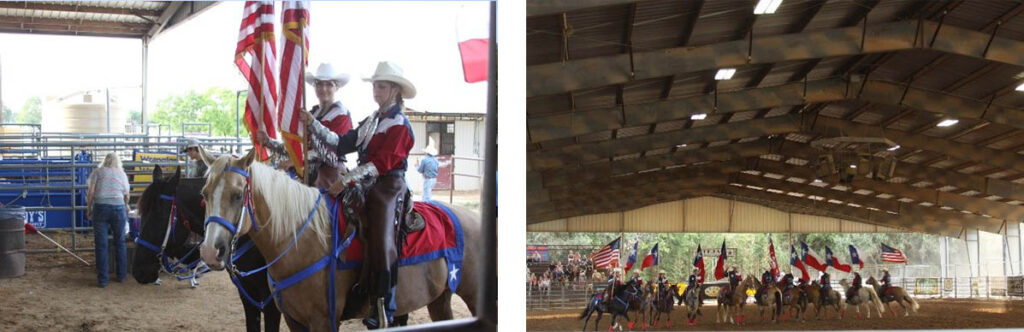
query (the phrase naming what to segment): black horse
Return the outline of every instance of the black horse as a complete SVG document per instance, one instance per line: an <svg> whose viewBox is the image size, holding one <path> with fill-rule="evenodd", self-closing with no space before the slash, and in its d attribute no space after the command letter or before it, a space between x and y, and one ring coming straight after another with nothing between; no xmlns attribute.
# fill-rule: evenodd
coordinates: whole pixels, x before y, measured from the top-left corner
<svg viewBox="0 0 1024 332"><path fill-rule="evenodd" d="M198 260L198 250L193 250L196 245L187 242L191 231L201 235L206 231L203 222L205 211L200 194L206 178L188 178L182 179L180 169L165 179L160 166L155 166L153 173L153 182L145 190L139 200L138 208L141 218L141 227L139 238L154 245L159 249L166 234L172 207L172 196L177 209L177 224L167 241L164 255L177 260L189 254L185 261ZM155 251L140 245L136 248L133 263L133 275L137 282L144 284L156 282L162 264ZM262 301L268 298L270 291L265 272L240 278L240 283L245 292L255 301ZM249 302L240 289L239 295L244 308L247 331L260 331L261 310L254 304ZM255 247L238 257L235 263L241 270L250 270L266 265L265 260ZM266 331L279 331L281 314L274 301L268 301L262 312ZM248 242L248 237L243 237L238 243Z"/></svg>
<svg viewBox="0 0 1024 332"><path fill-rule="evenodd" d="M614 288L612 298L606 304L602 296L608 296L603 292L595 293L590 298L587 306L578 318L584 321L583 331L586 331L586 327L592 314L597 313L598 315L593 328L596 332L599 322L606 311L612 315L609 331L620 324L615 320L620 316L623 317L629 322L628 311L630 303L640 290L632 280L628 283Z"/></svg>

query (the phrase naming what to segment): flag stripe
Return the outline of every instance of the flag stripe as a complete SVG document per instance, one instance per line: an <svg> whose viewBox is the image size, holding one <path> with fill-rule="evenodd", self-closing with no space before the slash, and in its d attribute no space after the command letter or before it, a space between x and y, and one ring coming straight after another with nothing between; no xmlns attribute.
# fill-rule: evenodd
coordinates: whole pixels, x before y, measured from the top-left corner
<svg viewBox="0 0 1024 332"><path fill-rule="evenodd" d="M303 106L302 100L304 93L303 76L307 62L309 38L307 28L309 21L309 1L285 1L283 6L282 21L284 39L280 75L280 80L282 84L281 103L278 109L278 119L287 151L290 159L300 177L305 177L305 169L304 164L305 158L302 146L305 141L305 129L298 118Z"/></svg>

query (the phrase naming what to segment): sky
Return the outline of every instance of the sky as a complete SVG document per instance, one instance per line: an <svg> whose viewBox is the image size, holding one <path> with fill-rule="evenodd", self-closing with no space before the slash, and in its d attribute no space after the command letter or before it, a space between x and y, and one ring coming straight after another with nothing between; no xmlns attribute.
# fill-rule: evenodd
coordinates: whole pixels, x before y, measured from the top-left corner
<svg viewBox="0 0 1024 332"><path fill-rule="evenodd" d="M313 71L322 62L329 62L352 77L349 83L338 91L336 98L349 108L356 122L376 109L370 84L360 79L371 76L378 62L386 60L399 64L419 91L416 98L405 101L408 107L419 111L484 113L486 104L486 82L464 83L457 42L461 40L487 37L488 2L323 2L313 1L311 5L309 70ZM17 112L29 97L63 96L80 90L111 88L126 109L141 109L142 41L137 39L16 34L0 34L0 87L4 104ZM184 94L191 90L201 91L217 86L234 90L245 89L246 85L233 61L244 2L225 2L214 6L188 21L163 32L151 42L149 50L149 93L146 110L151 115L158 101L168 96ZM314 89L307 89L307 104L316 105ZM279 53L283 47L279 39L277 45ZM277 18L280 22L280 7Z"/></svg>

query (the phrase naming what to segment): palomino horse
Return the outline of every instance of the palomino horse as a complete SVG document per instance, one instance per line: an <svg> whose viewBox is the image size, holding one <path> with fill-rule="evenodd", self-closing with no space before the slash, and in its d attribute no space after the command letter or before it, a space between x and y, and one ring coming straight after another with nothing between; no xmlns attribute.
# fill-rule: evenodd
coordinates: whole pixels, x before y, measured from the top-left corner
<svg viewBox="0 0 1024 332"><path fill-rule="evenodd" d="M359 269L332 269L343 259L347 259L347 241L336 248L337 254L330 252L339 238L353 238L353 233L338 229L338 222L330 217L328 199L317 190L293 180L285 173L255 161L254 149L242 158L223 156L215 160L200 148L203 159L210 167L209 178L202 192L206 202L206 215L207 223L205 240L200 252L204 260L211 269L225 269L236 237L248 234L262 254L270 263L267 276L279 282L273 294L291 330L307 329L321 331L335 330L341 320L368 316L371 308L369 303L346 303L350 290L359 277ZM397 317L428 305L432 321L451 319L449 280L457 280L459 270L448 271L448 263L442 256L415 264L402 266L398 269L399 281L396 292ZM461 207L443 206L460 220L465 246L461 272L464 277L455 292L462 298L474 315L479 284L477 272L479 264L480 219L478 214ZM311 273L306 268L324 261L329 266ZM302 271L306 277L290 278ZM285 281L293 281L290 287L282 286Z"/></svg>
<svg viewBox="0 0 1024 332"><path fill-rule="evenodd" d="M195 248L186 244L191 230L202 235L202 219L205 213L201 203L200 190L207 179L203 178L181 179L180 169L165 179L159 166L155 166L153 173L153 181L143 192L138 202L138 210L141 217L141 230L136 241L138 245L133 259L133 276L139 284L153 283L157 280L161 269L172 270L184 264L180 261L187 256L195 260L199 259L198 252L188 255ZM278 331L280 324L280 313L273 301L261 301L269 298L270 290L265 273L258 273L240 279L239 296L243 306L247 331L260 331L261 314L266 331ZM264 265L265 261L256 249L248 251L239 257L236 263L240 268L251 269ZM179 263L173 266L165 265L166 258L178 259ZM169 221L175 221L177 227L172 227L173 231L168 232ZM176 211L176 216L171 216L172 211Z"/></svg>
<svg viewBox="0 0 1024 332"><path fill-rule="evenodd" d="M915 314L919 308L919 305L916 300L909 296L903 288L894 286L891 286L887 292L891 292L892 296L891 297L884 294L878 294L881 301L894 316L896 315L890 303L894 301L903 307L906 318L912 310ZM881 287L873 276L868 279L866 283L873 286L877 291Z"/></svg>
<svg viewBox="0 0 1024 332"><path fill-rule="evenodd" d="M809 303L814 305L816 312L816 317L820 319L821 314L823 311L828 319L828 311L822 310L824 306L833 307L837 313L841 313L844 308L845 310L845 303L837 290L829 288L828 294L822 295L820 285L818 281L814 281L809 285L802 286L807 294ZM822 296L827 296L823 300Z"/></svg>
<svg viewBox="0 0 1024 332"><path fill-rule="evenodd" d="M678 294L678 288L675 284L668 287L661 287L660 284L657 291L655 294L651 307L651 327L657 326L663 313L666 318L666 328L671 328L671 312L673 308L674 300L673 294Z"/></svg>
<svg viewBox="0 0 1024 332"><path fill-rule="evenodd" d="M762 323L765 318L765 311L767 308L772 321L777 323L781 319L783 308L783 296L781 291L776 286L770 286L763 289L755 299L758 306ZM752 280L755 289L762 290L763 285L756 279Z"/></svg>
<svg viewBox="0 0 1024 332"><path fill-rule="evenodd" d="M878 313L878 317L882 318L882 304L874 289L870 287L861 287L856 295L848 300L856 309L858 318L861 318L860 310L862 306L867 305L867 318L870 318L871 306L874 306ZM845 278L839 281L842 286L846 295L851 287ZM841 316L845 316L845 309L841 315Z"/></svg>
<svg viewBox="0 0 1024 332"><path fill-rule="evenodd" d="M727 294L724 292L720 291L718 297L717 315L716 322L722 322L727 321L736 324L735 315L740 314L740 323L745 323L745 315L742 314L742 310L747 298L747 290L755 288L754 283L756 279L752 276L746 276L731 293Z"/></svg>

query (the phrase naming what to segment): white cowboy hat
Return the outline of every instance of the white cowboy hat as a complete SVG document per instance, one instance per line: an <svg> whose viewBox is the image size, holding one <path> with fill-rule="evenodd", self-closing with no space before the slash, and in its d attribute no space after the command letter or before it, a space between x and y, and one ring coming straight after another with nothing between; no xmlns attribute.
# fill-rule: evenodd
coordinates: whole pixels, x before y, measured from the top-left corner
<svg viewBox="0 0 1024 332"><path fill-rule="evenodd" d="M428 142L427 146L423 149L424 153L428 153L426 154L437 156L438 152L437 148L435 147L435 143L433 139L430 137L428 137Z"/></svg>
<svg viewBox="0 0 1024 332"><path fill-rule="evenodd" d="M307 71L305 74L305 83L313 85L317 81L336 81L339 89L340 88L347 84L350 78L350 75L336 71L334 67L329 63L320 63L315 74Z"/></svg>
<svg viewBox="0 0 1024 332"><path fill-rule="evenodd" d="M372 77L362 79L365 81L375 82L380 80L393 82L402 87L402 97L405 99L413 99L416 95L416 88L408 79L404 77L404 72L401 67L389 61L381 61L378 64Z"/></svg>

